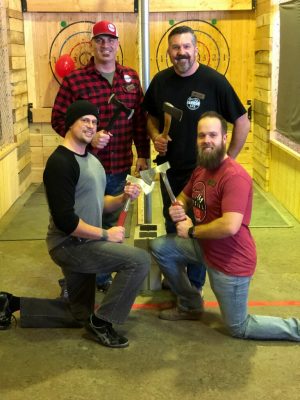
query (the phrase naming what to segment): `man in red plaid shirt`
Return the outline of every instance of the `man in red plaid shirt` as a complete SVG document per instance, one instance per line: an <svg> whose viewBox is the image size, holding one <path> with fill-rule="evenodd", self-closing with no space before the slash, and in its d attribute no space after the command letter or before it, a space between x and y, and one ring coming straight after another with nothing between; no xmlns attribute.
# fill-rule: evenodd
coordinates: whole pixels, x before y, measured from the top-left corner
<svg viewBox="0 0 300 400"><path fill-rule="evenodd" d="M130 170L133 162L132 143L136 146L137 153L136 172L147 168L147 160L150 156L150 142L146 132L146 118L141 106L143 99L143 93L138 75L133 69L120 65L116 60L116 54L119 46L118 33L115 25L108 21L99 21L93 26L91 43L93 52L90 62L84 68L73 71L63 79L55 100L52 112L52 128L63 137L66 133L64 123L66 110L70 104L79 99L87 100L96 105L99 109L100 120L97 133L91 144L96 154L101 161L106 173L107 183L105 195L117 195L123 192L126 177ZM116 98L127 107L134 110L133 118L129 119L122 111L109 132L104 129L112 117L115 106L108 103L109 97L114 93ZM103 216L103 227L108 228L116 224L118 213Z"/></svg>

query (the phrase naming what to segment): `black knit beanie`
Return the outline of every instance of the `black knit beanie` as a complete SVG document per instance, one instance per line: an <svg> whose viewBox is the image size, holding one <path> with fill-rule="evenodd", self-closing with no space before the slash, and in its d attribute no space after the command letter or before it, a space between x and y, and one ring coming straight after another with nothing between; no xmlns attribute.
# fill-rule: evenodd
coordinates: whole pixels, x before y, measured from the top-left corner
<svg viewBox="0 0 300 400"><path fill-rule="evenodd" d="M98 107L88 101L84 100L78 100L74 102L68 107L68 108L65 115L65 132L66 134L70 127L76 120L86 115L94 115L98 120L99 116L99 112Z"/></svg>

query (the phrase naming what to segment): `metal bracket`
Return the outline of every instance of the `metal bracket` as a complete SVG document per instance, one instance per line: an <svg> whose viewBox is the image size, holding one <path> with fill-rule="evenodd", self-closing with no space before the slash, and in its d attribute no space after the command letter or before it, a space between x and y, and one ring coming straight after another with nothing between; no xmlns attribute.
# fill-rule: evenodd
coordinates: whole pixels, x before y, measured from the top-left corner
<svg viewBox="0 0 300 400"><path fill-rule="evenodd" d="M138 13L139 9L138 5L139 1L140 0L134 0L134 13Z"/></svg>
<svg viewBox="0 0 300 400"><path fill-rule="evenodd" d="M247 105L249 105L248 109L247 110L248 118L251 122L252 118L252 102L251 100L247 100Z"/></svg>
<svg viewBox="0 0 300 400"><path fill-rule="evenodd" d="M27 0L21 0L21 4L22 12L27 12Z"/></svg>
<svg viewBox="0 0 300 400"><path fill-rule="evenodd" d="M28 122L31 123L33 122L33 118L32 113L33 103L28 103Z"/></svg>
<svg viewBox="0 0 300 400"><path fill-rule="evenodd" d="M257 4L257 0L252 0L252 10L256 9L256 4L257 6L256 2Z"/></svg>

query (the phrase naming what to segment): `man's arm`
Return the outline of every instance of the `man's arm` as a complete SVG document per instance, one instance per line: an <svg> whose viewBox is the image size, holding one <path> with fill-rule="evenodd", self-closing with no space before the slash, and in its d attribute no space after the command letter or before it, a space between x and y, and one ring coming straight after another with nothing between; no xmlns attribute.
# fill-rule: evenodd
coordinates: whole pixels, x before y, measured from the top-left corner
<svg viewBox="0 0 300 400"><path fill-rule="evenodd" d="M73 96L73 93L70 87L66 78L62 82L55 99L54 104L52 109L51 122L52 127L59 135L64 137L66 133L65 130L65 114L68 107L75 99Z"/></svg>
<svg viewBox="0 0 300 400"><path fill-rule="evenodd" d="M195 227L194 232L194 237L202 239L220 239L235 235L239 230L241 226L243 219L243 214L235 212L227 212L222 215L222 217L215 220L209 223L205 224L201 224Z"/></svg>
<svg viewBox="0 0 300 400"><path fill-rule="evenodd" d="M194 238L203 239L220 239L235 235L239 230L241 226L243 218L243 214L235 212L226 212L219 218L209 223L205 224L201 224L194 227L193 236ZM189 238L188 231L193 225L193 223L191 219L187 217L185 220L176 223L177 232L178 236L185 238Z"/></svg>
<svg viewBox="0 0 300 400"><path fill-rule="evenodd" d="M124 188L124 193L121 194L117 196L107 195L105 195L104 200L104 208L103 210L105 213L112 212L118 209L124 205L128 198L133 201L134 200L138 197L141 191L141 189L139 185L134 183L129 183L131 184L126 184Z"/></svg>
<svg viewBox="0 0 300 400"><path fill-rule="evenodd" d="M248 114L246 113L236 119L233 125L232 136L230 144L227 152L229 156L233 157L231 158L236 158L239 153L241 150L246 140L248 133L250 129L250 122L248 118Z"/></svg>
<svg viewBox="0 0 300 400"><path fill-rule="evenodd" d="M219 239L235 235L240 229L243 219L243 214L236 212L225 212L222 216L206 224L201 224L194 227L194 237L201 239ZM180 202L181 206L170 206L170 215L173 221L176 222L177 233L179 237L189 238L188 232L189 228L193 226L192 220L186 216L185 212L190 206L193 201L182 192L176 199Z"/></svg>
<svg viewBox="0 0 300 400"><path fill-rule="evenodd" d="M168 140L162 137L162 136L159 131L159 120L155 117L149 114L148 113L147 120L147 131L154 145L155 150L158 152L163 154L166 153L167 149Z"/></svg>

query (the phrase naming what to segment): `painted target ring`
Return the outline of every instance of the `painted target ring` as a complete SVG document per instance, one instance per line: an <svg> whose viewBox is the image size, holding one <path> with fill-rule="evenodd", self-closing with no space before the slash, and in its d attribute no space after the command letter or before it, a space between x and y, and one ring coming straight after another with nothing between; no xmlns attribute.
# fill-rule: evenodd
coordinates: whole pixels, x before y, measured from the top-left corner
<svg viewBox="0 0 300 400"><path fill-rule="evenodd" d="M81 68L87 65L92 55L92 49L90 41L92 28L95 22L91 21L80 21L71 23L66 26L56 35L51 44L49 52L49 63L51 71L54 77L59 84L62 80L55 71L55 65L57 61L62 55L67 54L72 57L75 64L75 69ZM119 63L123 66L123 52L120 44L119 47L116 58Z"/></svg>
<svg viewBox="0 0 300 400"><path fill-rule="evenodd" d="M184 20L172 25L162 36L157 47L156 54L156 63L158 71L165 69L172 66L167 53L168 43L168 36L171 30L178 26L187 25L193 29L197 38L197 45L199 50L198 55L198 62L213 68L222 74L226 76L230 61L230 50L226 39L222 32L213 24L203 20Z"/></svg>

